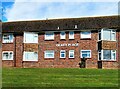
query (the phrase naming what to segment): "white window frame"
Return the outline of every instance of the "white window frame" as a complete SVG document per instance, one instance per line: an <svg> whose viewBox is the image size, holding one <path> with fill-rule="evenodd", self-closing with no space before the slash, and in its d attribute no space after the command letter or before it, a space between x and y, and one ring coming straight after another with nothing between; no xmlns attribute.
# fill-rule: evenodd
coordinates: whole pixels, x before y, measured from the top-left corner
<svg viewBox="0 0 120 89"><path fill-rule="evenodd" d="M115 59L103 59L103 50L99 50L98 53L98 60L102 60L111 61L116 61L116 56L116 50L110 50L111 51L111 58L113 58L113 55L112 54L115 53ZM99 53L101 53L101 59L99 59ZM113 51L114 51L115 51L114 53Z"/></svg>
<svg viewBox="0 0 120 89"><path fill-rule="evenodd" d="M89 51L90 53L90 57L85 57L87 58L91 58L91 50L81 50L80 52L81 54L81 58L83 58L82 54L84 54L81 52L85 51Z"/></svg>
<svg viewBox="0 0 120 89"><path fill-rule="evenodd" d="M13 60L13 51L3 51L2 54L2 60ZM11 52L12 54L12 58L10 59L3 59L3 55L4 53L8 53L9 56Z"/></svg>
<svg viewBox="0 0 120 89"><path fill-rule="evenodd" d="M107 41L116 41L116 29L104 29L104 28L98 31L98 41L104 40L106 39L103 39L103 34L104 30L109 30L110 32L110 40L105 40ZM112 36L113 32L115 35L115 40L112 40ZM99 38L99 34L101 34L101 39Z"/></svg>
<svg viewBox="0 0 120 89"><path fill-rule="evenodd" d="M24 43L38 43L38 33L32 32L24 32ZM33 38L34 41L30 40L32 41L27 41L27 39L32 39L31 38L27 38L26 35L26 34L30 34L34 37ZM37 35L37 40L35 41L35 40L34 36L35 38Z"/></svg>
<svg viewBox="0 0 120 89"><path fill-rule="evenodd" d="M74 31L71 31L70 31L69 34L69 39L74 39ZM71 35L71 32L73 33L72 37Z"/></svg>
<svg viewBox="0 0 120 89"><path fill-rule="evenodd" d="M74 50L69 50L69 58L74 58ZM73 57L70 57L71 52L73 55Z"/></svg>
<svg viewBox="0 0 120 89"><path fill-rule="evenodd" d="M32 52L24 51L23 54L23 61L38 61L38 52ZM37 53L37 57L34 57L34 59L26 59L25 56L27 53L34 53L32 54ZM36 58L37 58L37 59L36 60Z"/></svg>
<svg viewBox="0 0 120 89"><path fill-rule="evenodd" d="M45 51L44 52L44 58L54 58L55 55L53 54L55 54L54 51L55 50L47 50ZM45 56L48 54L45 52L49 51L53 52L51 53L53 56L54 57L49 57Z"/></svg>
<svg viewBox="0 0 120 89"><path fill-rule="evenodd" d="M5 33L4 35L3 33L3 37L2 42L5 43L13 43L13 41L14 37L12 33ZM7 36L8 34L9 39L11 34L12 36L12 40L6 40L4 39L6 34Z"/></svg>
<svg viewBox="0 0 120 89"><path fill-rule="evenodd" d="M63 32L60 32L60 39L66 39L66 35L65 31L61 31ZM61 34L64 33L64 35Z"/></svg>
<svg viewBox="0 0 120 89"><path fill-rule="evenodd" d="M65 52L65 50L61 50L60 52L60 58L65 58L66 58L66 50ZM65 56L63 57L61 55L62 54L64 54ZM65 53L62 53L63 52Z"/></svg>
<svg viewBox="0 0 120 89"><path fill-rule="evenodd" d="M44 39L45 40L54 40L54 32L45 32ZM46 34L52 34L51 38L46 36L48 35Z"/></svg>
<svg viewBox="0 0 120 89"><path fill-rule="evenodd" d="M84 39L91 38L91 31L90 31L84 31L80 32L81 39ZM84 36L84 34L85 32L89 32L89 36Z"/></svg>

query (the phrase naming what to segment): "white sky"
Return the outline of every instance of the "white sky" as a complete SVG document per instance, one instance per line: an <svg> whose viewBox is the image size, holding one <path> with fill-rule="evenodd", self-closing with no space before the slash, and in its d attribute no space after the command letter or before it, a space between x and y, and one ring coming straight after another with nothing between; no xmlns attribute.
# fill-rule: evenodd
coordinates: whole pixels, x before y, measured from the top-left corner
<svg viewBox="0 0 120 89"><path fill-rule="evenodd" d="M4 16L9 20L7 21L12 21L29 20L37 20L49 18L49 19L56 18L74 18L95 16L100 16L113 15L117 15L118 13L118 0L74 0L74 2L71 0L44 0L44 2L41 0L11 0L15 2L14 3L12 6L8 7L6 7ZM4 1L8 1L10 0L6 0Z"/></svg>

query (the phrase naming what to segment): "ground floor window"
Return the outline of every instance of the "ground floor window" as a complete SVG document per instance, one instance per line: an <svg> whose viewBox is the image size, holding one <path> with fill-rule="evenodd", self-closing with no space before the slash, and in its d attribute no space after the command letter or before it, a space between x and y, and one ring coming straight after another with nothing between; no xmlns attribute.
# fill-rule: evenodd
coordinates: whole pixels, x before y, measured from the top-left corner
<svg viewBox="0 0 120 89"><path fill-rule="evenodd" d="M98 54L99 53L98 55L99 57L99 60L116 60L116 50L99 50Z"/></svg>
<svg viewBox="0 0 120 89"><path fill-rule="evenodd" d="M81 58L91 58L91 50L81 50Z"/></svg>
<svg viewBox="0 0 120 89"><path fill-rule="evenodd" d="M24 52L23 57L23 61L38 61L38 53L36 52Z"/></svg>
<svg viewBox="0 0 120 89"><path fill-rule="evenodd" d="M13 60L13 52L11 51L3 51L2 54L2 60Z"/></svg>
<svg viewBox="0 0 120 89"><path fill-rule="evenodd" d="M69 58L74 58L74 50L69 50Z"/></svg>
<svg viewBox="0 0 120 89"><path fill-rule="evenodd" d="M65 50L61 50L60 53L60 58L65 58L66 57L66 53Z"/></svg>
<svg viewBox="0 0 120 89"><path fill-rule="evenodd" d="M54 51L52 50L48 50L44 52L44 58L54 58Z"/></svg>

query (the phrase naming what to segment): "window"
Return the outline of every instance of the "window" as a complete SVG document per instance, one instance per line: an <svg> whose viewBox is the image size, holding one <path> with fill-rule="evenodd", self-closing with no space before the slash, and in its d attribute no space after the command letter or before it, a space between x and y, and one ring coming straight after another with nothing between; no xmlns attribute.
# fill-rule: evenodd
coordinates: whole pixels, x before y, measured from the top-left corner
<svg viewBox="0 0 120 89"><path fill-rule="evenodd" d="M61 32L60 35L60 39L65 39L66 35L65 36L65 32Z"/></svg>
<svg viewBox="0 0 120 89"><path fill-rule="evenodd" d="M44 58L54 58L54 51L52 50L47 50L49 51L45 51L44 56Z"/></svg>
<svg viewBox="0 0 120 89"><path fill-rule="evenodd" d="M65 58L66 57L66 53L65 50L61 50L60 53L60 58Z"/></svg>
<svg viewBox="0 0 120 89"><path fill-rule="evenodd" d="M97 53L99 53L99 60L116 60L116 51L114 50L101 50Z"/></svg>
<svg viewBox="0 0 120 89"><path fill-rule="evenodd" d="M12 43L13 41L13 34L3 34L3 43Z"/></svg>
<svg viewBox="0 0 120 89"><path fill-rule="evenodd" d="M91 32L89 31L87 32L81 32L81 38L91 38Z"/></svg>
<svg viewBox="0 0 120 89"><path fill-rule="evenodd" d="M38 61L38 53L36 52L24 52L23 57L23 61Z"/></svg>
<svg viewBox="0 0 120 89"><path fill-rule="evenodd" d="M54 32L46 32L45 35L45 40L54 40Z"/></svg>
<svg viewBox="0 0 120 89"><path fill-rule="evenodd" d="M2 54L2 59L5 60L13 60L13 52L11 51L3 51Z"/></svg>
<svg viewBox="0 0 120 89"><path fill-rule="evenodd" d="M75 32L71 31L69 33L69 39L74 39L74 33Z"/></svg>
<svg viewBox="0 0 120 89"><path fill-rule="evenodd" d="M99 31L99 40L105 40L112 41L116 41L116 31L112 29L103 29Z"/></svg>
<svg viewBox="0 0 120 89"><path fill-rule="evenodd" d="M81 50L81 58L84 58L82 57L87 58L91 58L91 50Z"/></svg>
<svg viewBox="0 0 120 89"><path fill-rule="evenodd" d="M74 50L69 50L69 58L74 58Z"/></svg>
<svg viewBox="0 0 120 89"><path fill-rule="evenodd" d="M31 32L24 32L24 43L38 43L38 34Z"/></svg>

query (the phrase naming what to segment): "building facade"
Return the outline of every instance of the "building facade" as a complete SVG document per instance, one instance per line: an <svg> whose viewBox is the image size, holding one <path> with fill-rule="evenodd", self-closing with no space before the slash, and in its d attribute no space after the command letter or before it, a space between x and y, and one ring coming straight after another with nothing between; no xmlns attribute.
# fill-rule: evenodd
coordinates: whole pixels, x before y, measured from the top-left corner
<svg viewBox="0 0 120 89"><path fill-rule="evenodd" d="M102 68L115 69L119 67L120 51L120 32L118 24L118 16L106 16L102 17L98 17L80 18L58 19L31 21L6 22L2 23L3 28L2 35L2 63L3 67L31 67L50 68L48 67L57 68Z"/></svg>

